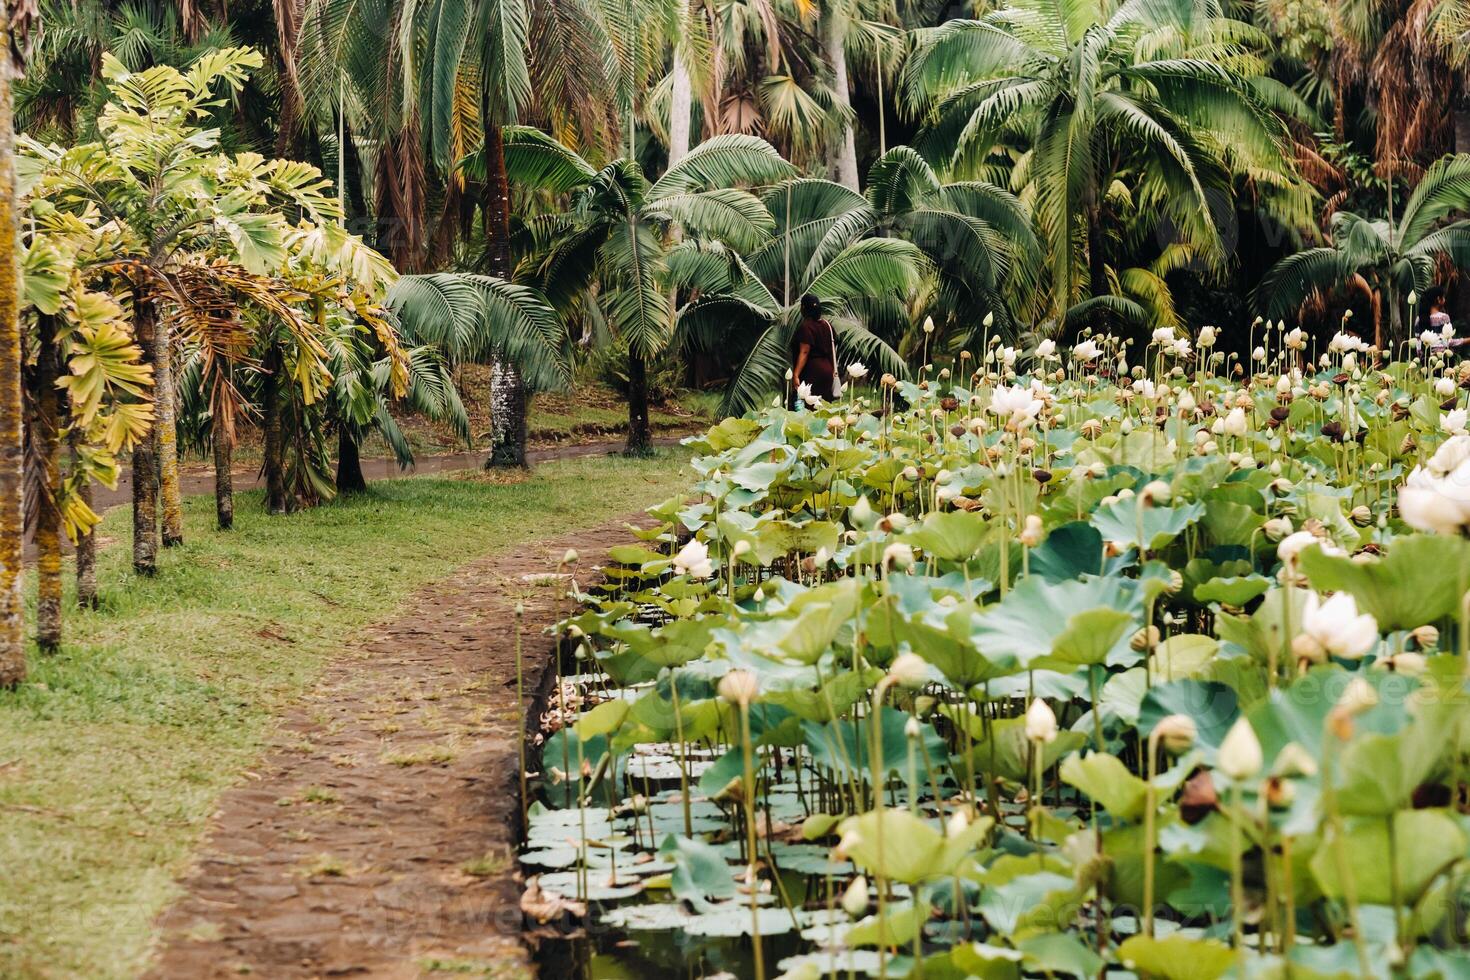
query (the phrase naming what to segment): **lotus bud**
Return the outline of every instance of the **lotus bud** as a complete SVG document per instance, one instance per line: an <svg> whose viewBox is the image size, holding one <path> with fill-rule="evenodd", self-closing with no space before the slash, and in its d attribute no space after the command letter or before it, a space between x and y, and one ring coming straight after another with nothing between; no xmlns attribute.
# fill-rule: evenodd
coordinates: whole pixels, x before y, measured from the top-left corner
<svg viewBox="0 0 1470 980"><path fill-rule="evenodd" d="M1429 649L1437 646L1440 636L1438 628L1432 625L1423 625L1410 631L1410 635L1419 649Z"/></svg>
<svg viewBox="0 0 1470 980"><path fill-rule="evenodd" d="M902 478L907 482L912 483L917 482L921 478L918 470L915 466L911 465L904 468L901 473Z"/></svg>
<svg viewBox="0 0 1470 980"><path fill-rule="evenodd" d="M1057 716L1043 698L1034 698L1025 715L1025 735L1031 741L1040 744L1050 743L1055 740L1058 734Z"/></svg>
<svg viewBox="0 0 1470 980"><path fill-rule="evenodd" d="M849 916L856 918L864 914L869 906L869 886L865 876L860 875L852 881L844 892L842 899L842 907Z"/></svg>
<svg viewBox="0 0 1470 980"><path fill-rule="evenodd" d="M1038 515L1033 514L1026 517L1023 528L1019 536L1020 543L1024 546L1030 548L1035 548L1042 542L1044 535L1042 520Z"/></svg>
<svg viewBox="0 0 1470 980"><path fill-rule="evenodd" d="M987 312L987 313L982 322L985 327L990 327L994 325L995 317L993 312Z"/></svg>
<svg viewBox="0 0 1470 980"><path fill-rule="evenodd" d="M1268 539L1274 542L1278 542L1292 534L1294 529L1291 520L1286 517L1277 517L1266 521L1262 527L1263 532Z"/></svg>
<svg viewBox="0 0 1470 980"><path fill-rule="evenodd" d="M895 542L888 545L884 550L882 556L882 564L887 568L903 571L911 568L914 564L914 553L911 546L903 542Z"/></svg>
<svg viewBox="0 0 1470 980"><path fill-rule="evenodd" d="M913 689L922 687L927 679L928 667L925 661L916 654L909 652L898 655L890 666L889 675L895 683L902 687Z"/></svg>
<svg viewBox="0 0 1470 980"><path fill-rule="evenodd" d="M894 512L880 519L878 523L878 529L884 533L900 532L906 528L910 522L907 516L899 512Z"/></svg>
<svg viewBox="0 0 1470 980"><path fill-rule="evenodd" d="M906 738L911 739L918 739L922 733L922 726L916 717L910 716L906 721L904 730Z"/></svg>
<svg viewBox="0 0 1470 980"><path fill-rule="evenodd" d="M573 548L569 548L564 554L560 565L574 565L579 561L580 557L578 551Z"/></svg>
<svg viewBox="0 0 1470 980"><path fill-rule="evenodd" d="M957 807L946 822L946 834L951 837L955 837L963 833L969 826L971 822L967 808L963 807Z"/></svg>
<svg viewBox="0 0 1470 980"><path fill-rule="evenodd" d="M923 332L926 334L932 334L935 329L935 325L932 316L926 316L922 326Z"/></svg>
<svg viewBox="0 0 1470 980"><path fill-rule="evenodd" d="M1360 676L1354 676L1345 688L1337 703L1329 712L1327 718L1327 725L1339 739L1346 741L1352 737L1354 730L1353 720L1359 715L1374 707L1378 702L1378 696L1376 690Z"/></svg>
<svg viewBox="0 0 1470 980"><path fill-rule="evenodd" d="M520 618L524 616L524 604L520 602L517 602L514 608L514 615L516 618Z"/></svg>
<svg viewBox="0 0 1470 980"><path fill-rule="evenodd" d="M871 527L876 519L876 515L866 495L859 497L849 510L848 515L849 520L853 526L865 530Z"/></svg>
<svg viewBox="0 0 1470 980"><path fill-rule="evenodd" d="M741 539L736 542L733 547L731 552L733 557L738 559L750 553L753 549L751 542L747 539Z"/></svg>
<svg viewBox="0 0 1470 980"><path fill-rule="evenodd" d="M1394 655L1375 662L1374 667L1413 677L1421 676L1428 667L1428 660L1423 654L1411 652L1401 652Z"/></svg>
<svg viewBox="0 0 1470 980"><path fill-rule="evenodd" d="M1241 716L1231 728L1219 748L1216 767L1232 780L1241 781L1254 777L1261 771L1263 764L1262 747L1248 720Z"/></svg>
<svg viewBox="0 0 1470 980"><path fill-rule="evenodd" d="M758 679L752 672L738 668L728 672L722 677L717 686L717 692L720 698L728 702L748 706L757 696L759 689Z"/></svg>
<svg viewBox="0 0 1470 980"><path fill-rule="evenodd" d="M1272 771L1275 775L1283 777L1303 777L1310 778L1316 775L1318 771L1317 760L1298 743L1293 741L1286 744L1278 754Z"/></svg>
<svg viewBox="0 0 1470 980"><path fill-rule="evenodd" d="M1166 750L1173 755L1180 755L1192 748L1197 738L1198 732L1196 723L1190 716L1176 713L1166 716L1155 726L1154 733Z"/></svg>
<svg viewBox="0 0 1470 980"><path fill-rule="evenodd" d="M1166 481L1156 480L1145 485L1140 498L1142 503L1147 506L1159 504L1167 504L1171 497L1172 489Z"/></svg>

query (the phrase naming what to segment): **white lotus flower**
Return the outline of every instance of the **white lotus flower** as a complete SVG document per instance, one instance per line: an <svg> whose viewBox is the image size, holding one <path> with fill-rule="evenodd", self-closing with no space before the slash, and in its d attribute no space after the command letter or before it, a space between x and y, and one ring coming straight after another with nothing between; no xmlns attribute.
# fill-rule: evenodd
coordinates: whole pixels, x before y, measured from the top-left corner
<svg viewBox="0 0 1470 980"><path fill-rule="evenodd" d="M1075 360L1082 361L1089 361L1098 357L1101 353L1099 346L1091 339L1081 341L1072 348L1072 355Z"/></svg>
<svg viewBox="0 0 1470 980"><path fill-rule="evenodd" d="M910 651L897 656L889 667L889 674L899 686L907 688L918 688L923 686L927 679L928 673L928 666L922 658Z"/></svg>
<svg viewBox="0 0 1470 980"><path fill-rule="evenodd" d="M1308 596L1304 607L1301 634L1294 643L1305 641L1311 648L1307 655L1318 652L1346 659L1359 659L1371 650L1380 641L1377 622L1371 614L1360 614L1353 595L1341 591L1322 602L1313 591Z"/></svg>
<svg viewBox="0 0 1470 980"><path fill-rule="evenodd" d="M1248 421L1244 409L1238 407L1231 410L1222 422L1222 434L1232 436L1245 436L1248 431Z"/></svg>
<svg viewBox="0 0 1470 980"><path fill-rule="evenodd" d="M1204 348L1212 347L1216 343L1218 336L1217 328L1213 326L1204 326L1199 329L1196 342L1199 347Z"/></svg>
<svg viewBox="0 0 1470 980"><path fill-rule="evenodd" d="M1025 735L1029 740L1039 743L1048 743L1054 741L1058 734L1058 726L1056 716L1045 700L1041 698L1034 698L1025 715Z"/></svg>
<svg viewBox="0 0 1470 980"><path fill-rule="evenodd" d="M1028 388L1017 385L997 388L992 397L989 408L992 413L1004 419L1019 428L1029 424L1044 406L1043 402L1034 396L1033 392Z"/></svg>
<svg viewBox="0 0 1470 980"><path fill-rule="evenodd" d="M1426 329L1422 331L1418 338L1420 343L1426 347L1433 346L1440 337L1435 331Z"/></svg>
<svg viewBox="0 0 1470 980"><path fill-rule="evenodd" d="M707 546L697 538L692 538L674 557L674 569L677 574L687 574L694 578L701 579L709 577L714 573Z"/></svg>
<svg viewBox="0 0 1470 980"><path fill-rule="evenodd" d="M1168 351L1174 357L1183 359L1189 357L1191 353L1191 349L1190 342L1185 338L1179 338L1169 346Z"/></svg>
<svg viewBox="0 0 1470 980"><path fill-rule="evenodd" d="M1306 333L1301 328L1297 327L1286 333L1283 338L1284 343L1288 349L1300 351L1306 347L1308 338Z"/></svg>
<svg viewBox="0 0 1470 980"><path fill-rule="evenodd" d="M1443 376L1436 381L1434 388L1437 395L1442 398L1447 398L1453 395L1456 390L1456 384L1453 378L1447 376Z"/></svg>
<svg viewBox="0 0 1470 980"><path fill-rule="evenodd" d="M1277 552L1279 560L1284 564L1290 566L1294 564L1297 558L1304 549L1313 545L1320 545L1324 552L1330 554L1341 554L1341 550L1331 544L1308 531L1297 531L1286 536L1279 543Z"/></svg>
<svg viewBox="0 0 1470 980"><path fill-rule="evenodd" d="M1173 327L1161 327L1154 330L1152 334L1152 340L1155 344L1166 345L1171 344L1175 338L1175 333Z"/></svg>
<svg viewBox="0 0 1470 980"><path fill-rule="evenodd" d="M854 381L858 381L867 376L869 372L866 366L860 362L854 362L847 367L847 376Z"/></svg>
<svg viewBox="0 0 1470 980"><path fill-rule="evenodd" d="M1251 778L1260 772L1263 765L1263 755L1261 745L1250 724L1243 715L1234 724L1219 747L1216 767L1233 780L1239 781Z"/></svg>
<svg viewBox="0 0 1470 980"><path fill-rule="evenodd" d="M1441 414L1440 426L1443 431L1451 435L1467 435L1467 429L1467 410L1458 408Z"/></svg>
<svg viewBox="0 0 1470 980"><path fill-rule="evenodd" d="M1405 522L1417 530L1454 534L1470 526L1470 436L1459 434L1446 441L1426 464L1415 468L1399 491L1399 511Z"/></svg>
<svg viewBox="0 0 1470 980"><path fill-rule="evenodd" d="M1049 338L1041 341L1038 345L1035 351L1035 356L1040 359L1047 360L1055 356L1056 350L1056 345L1054 340Z"/></svg>

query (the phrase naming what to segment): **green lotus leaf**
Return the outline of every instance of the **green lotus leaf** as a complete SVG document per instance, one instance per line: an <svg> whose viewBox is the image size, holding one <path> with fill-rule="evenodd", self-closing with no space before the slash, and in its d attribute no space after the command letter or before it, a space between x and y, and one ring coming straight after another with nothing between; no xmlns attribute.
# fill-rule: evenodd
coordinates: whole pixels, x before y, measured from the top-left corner
<svg viewBox="0 0 1470 980"><path fill-rule="evenodd" d="M1346 829L1340 841L1330 831L1310 862L1312 870L1324 893L1338 898L1346 895L1343 874L1349 874L1359 902L1391 906L1395 900L1413 905L1433 880L1464 857L1468 840L1460 825L1446 810L1403 810L1383 818L1354 820ZM1397 867L1397 882L1391 876L1391 869ZM1392 819L1392 841L1389 825Z"/></svg>
<svg viewBox="0 0 1470 980"><path fill-rule="evenodd" d="M1198 634L1176 634L1163 640L1153 651L1151 664L1154 678L1165 682L1199 675L1205 670L1219 651L1220 645L1218 639Z"/></svg>
<svg viewBox="0 0 1470 980"><path fill-rule="evenodd" d="M924 820L900 809L881 809L846 819L839 827L843 851L860 869L911 886L930 879L954 875L989 833L993 823L990 817L979 818L957 834L946 835Z"/></svg>
<svg viewBox="0 0 1470 980"><path fill-rule="evenodd" d="M1024 667L1061 666L1067 667L1106 662L1112 655L1132 660L1126 639L1142 610L1134 583L1115 578L1091 578L1078 581L1048 582L1036 575L1023 579L1001 602L989 607L973 618L971 640L987 658L1011 657Z"/></svg>
<svg viewBox="0 0 1470 980"><path fill-rule="evenodd" d="M1102 533L1086 522L1074 521L1053 529L1042 544L1031 550L1029 557L1029 572L1055 582L1059 582L1080 578L1085 575L1111 575L1120 570L1126 562L1126 557L1105 558Z"/></svg>
<svg viewBox="0 0 1470 980"><path fill-rule="evenodd" d="M844 934L844 944L849 947L876 946L892 947L909 945L921 932L931 913L929 904L916 905L910 901L888 906L882 914L869 916L856 923Z"/></svg>
<svg viewBox="0 0 1470 980"><path fill-rule="evenodd" d="M973 560L996 532L994 524L979 513L962 511L933 512L926 516L922 525L906 533L904 537L913 547L922 549L926 555L950 561L967 562Z"/></svg>
<svg viewBox="0 0 1470 980"><path fill-rule="evenodd" d="M1360 611L1374 615L1381 631L1412 629L1458 613L1459 603L1470 584L1470 540L1449 536L1419 534L1394 539L1382 559L1364 562L1328 555L1317 547L1308 547L1299 557L1301 569L1316 589L1351 592Z"/></svg>
<svg viewBox="0 0 1470 980"><path fill-rule="evenodd" d="M1181 714L1190 718L1196 723L1198 743L1216 749L1239 715L1237 696L1233 690L1220 683L1187 679L1164 683L1156 683L1148 692L1141 703L1138 726L1141 735L1147 736L1158 722L1168 715Z"/></svg>
<svg viewBox="0 0 1470 980"><path fill-rule="evenodd" d="M1204 515L1206 506L1198 502L1174 506L1146 506L1136 497L1118 500L1098 508L1091 516L1090 522L1106 540L1122 548L1143 546L1145 551L1156 551L1172 541Z"/></svg>
<svg viewBox="0 0 1470 980"><path fill-rule="evenodd" d="M674 895L702 911L708 908L706 899L727 899L736 895L736 887L731 868L717 849L701 841L671 834L665 838L657 853L674 864L669 884Z"/></svg>
<svg viewBox="0 0 1470 980"><path fill-rule="evenodd" d="M1104 808L1108 813L1121 820L1136 820L1143 814L1148 785L1134 774L1114 755L1097 752L1069 756L1060 766L1060 775L1063 781L1077 788Z"/></svg>
<svg viewBox="0 0 1470 980"><path fill-rule="evenodd" d="M1225 975L1236 963L1236 954L1223 943L1210 939L1195 939L1176 934L1162 938L1134 936L1124 941L1117 950L1117 958L1126 967L1159 980L1216 980Z"/></svg>
<svg viewBox="0 0 1470 980"><path fill-rule="evenodd" d="M1243 576L1213 577L1197 586L1193 591L1193 597L1200 603L1216 602L1235 607L1242 607L1263 594L1271 587L1273 581L1262 575L1250 574Z"/></svg>
<svg viewBox="0 0 1470 980"><path fill-rule="evenodd" d="M1104 965L1102 959L1073 935L1064 933L1042 933L1019 941L1016 946L1024 955L1023 965L1030 971L1037 971L1049 976L1070 976L1080 978L1089 978L1097 976Z"/></svg>
<svg viewBox="0 0 1470 980"><path fill-rule="evenodd" d="M981 737L975 743L971 755L976 772L983 772L1018 783L1026 784L1031 779L1033 743L1026 737L1024 717L993 720L990 726L990 738ZM1058 733L1056 739L1043 745L1043 766L1049 768L1066 755L1080 748L1089 741L1089 734L1076 731L1063 731ZM966 770L962 756L954 764L959 771Z"/></svg>
<svg viewBox="0 0 1470 980"><path fill-rule="evenodd" d="M814 761L836 770L838 780L871 779L871 718L865 717L856 721L841 720L827 723L802 722L805 741ZM906 733L907 724L913 716L885 705L880 716L879 737L882 769L908 779L910 737ZM921 734L914 741L916 773L914 778L922 784L926 779L925 756L934 765L947 757L947 745L931 724L921 724Z"/></svg>

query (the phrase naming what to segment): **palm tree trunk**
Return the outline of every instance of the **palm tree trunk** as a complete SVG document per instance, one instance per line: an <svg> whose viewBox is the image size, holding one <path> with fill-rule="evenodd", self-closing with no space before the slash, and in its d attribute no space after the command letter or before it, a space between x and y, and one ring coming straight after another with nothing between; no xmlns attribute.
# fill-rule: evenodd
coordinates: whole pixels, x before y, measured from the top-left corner
<svg viewBox="0 0 1470 980"><path fill-rule="evenodd" d="M211 438L213 451L217 520L218 529L224 531L232 530L234 511L232 465L233 448L230 437L221 424L215 423L212 429Z"/></svg>
<svg viewBox="0 0 1470 980"><path fill-rule="evenodd" d="M845 46L844 19L833 9L833 4L830 0L824 6L819 25L824 53L833 71L834 101L844 117L850 117L851 104ZM829 154L829 169L832 179L854 191L860 190L853 128L849 119L845 118L833 141Z"/></svg>
<svg viewBox="0 0 1470 980"><path fill-rule="evenodd" d="M161 500L161 536L164 548L183 544L183 517L178 455L176 395L173 374L170 325L167 317L157 319L155 329L154 364L155 429L158 434L159 493Z"/></svg>
<svg viewBox="0 0 1470 980"><path fill-rule="evenodd" d="M342 495L364 492L368 489L361 465L359 447L355 436L345 424L338 428L338 463L335 481L337 492Z"/></svg>
<svg viewBox="0 0 1470 980"><path fill-rule="evenodd" d="M527 393L519 368L504 352L498 350L492 353L491 398L492 437L486 468L526 467L526 415ZM503 153L502 132L500 126L489 126L486 132L486 152L487 188L483 207L487 228L489 270L492 275L509 281L512 272L509 233L510 194Z"/></svg>
<svg viewBox="0 0 1470 980"><path fill-rule="evenodd" d="M25 677L24 599L22 581L23 513L22 350L19 320L19 271L17 263L12 82L15 66L7 51L0 59L0 232L0 339L0 446L4 446L0 458L0 688L16 687ZM0 3L0 37L10 37L9 5Z"/></svg>
<svg viewBox="0 0 1470 980"><path fill-rule="evenodd" d="M36 560L38 587L36 635L37 646L42 653L55 653L60 647L62 636L62 572L60 495L61 491L59 434L61 422L61 393L56 384L60 374L59 352L56 341L56 316L41 314L37 323L38 340L33 444L42 469L42 490L37 503L37 522L35 530Z"/></svg>
<svg viewBox="0 0 1470 980"><path fill-rule="evenodd" d="M652 450L649 422L647 371L645 357L630 346L629 355L629 423L626 450L627 455L646 455Z"/></svg>
<svg viewBox="0 0 1470 980"><path fill-rule="evenodd" d="M676 44L673 53L672 87L669 132L668 165L671 169L686 156L690 148L691 138L692 84L690 75Z"/></svg>
<svg viewBox="0 0 1470 980"><path fill-rule="evenodd" d="M491 396L492 435L491 450L485 468L522 468L528 466L526 453L528 401L526 388L517 365L509 357L497 356L491 364Z"/></svg>
<svg viewBox="0 0 1470 980"><path fill-rule="evenodd" d="M148 434L135 445L131 460L133 503L133 566L137 575L155 575L158 544L158 486L157 465L160 421L155 403L155 416ZM155 327L156 313L152 299L141 295L142 285L136 285L134 303L134 331L137 341L149 360L156 358ZM155 366L155 381L159 377Z"/></svg>
<svg viewBox="0 0 1470 980"><path fill-rule="evenodd" d="M279 515L288 512L284 467L284 444L280 414L282 357L278 343L272 342L262 363L266 373L262 408L264 434L263 463L266 479L266 506L268 514Z"/></svg>
<svg viewBox="0 0 1470 980"><path fill-rule="evenodd" d="M96 574L96 538L93 529L78 534L75 559L76 567L77 606L81 609L96 609L99 605ZM89 510L92 506L93 495L90 479L83 479L79 484L78 494L82 502ZM80 467L80 453L78 447L79 433L73 432L71 439L71 465L74 472Z"/></svg>

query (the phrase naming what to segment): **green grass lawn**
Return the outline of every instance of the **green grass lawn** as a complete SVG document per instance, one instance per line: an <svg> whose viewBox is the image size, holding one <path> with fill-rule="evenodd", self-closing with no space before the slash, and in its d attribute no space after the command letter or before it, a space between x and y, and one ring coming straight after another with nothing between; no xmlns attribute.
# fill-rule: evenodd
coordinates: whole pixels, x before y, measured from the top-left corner
<svg viewBox="0 0 1470 980"><path fill-rule="evenodd" d="M131 575L126 513L115 510L101 530L117 536L98 561L105 607L96 613L68 613L66 649L52 659L33 658L29 682L0 700L0 977L129 977L145 964L153 918L175 893L173 879L185 869L219 794L257 758L275 714L307 687L346 638L368 624L390 618L409 594L464 562L533 536L549 538L599 524L668 497L680 489L685 456L665 453L649 460L583 459L547 464L522 483L498 484L471 479L416 478L375 484L368 495L282 518L266 518L258 494L240 495L236 532L212 531L213 497L188 500L186 546L164 554L156 580Z"/></svg>

